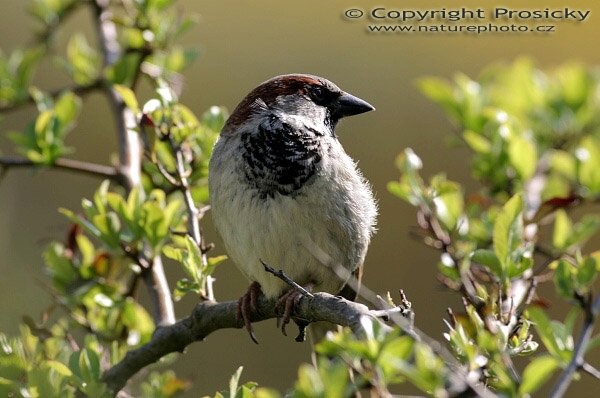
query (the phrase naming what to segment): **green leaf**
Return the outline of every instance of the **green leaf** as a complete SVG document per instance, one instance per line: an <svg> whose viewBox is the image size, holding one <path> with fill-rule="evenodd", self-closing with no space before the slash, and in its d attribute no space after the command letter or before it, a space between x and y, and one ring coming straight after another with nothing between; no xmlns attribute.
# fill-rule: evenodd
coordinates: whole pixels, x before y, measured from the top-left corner
<svg viewBox="0 0 600 398"><path fill-rule="evenodd" d="M492 147L491 143L486 138L479 134L471 130L467 130L463 132L463 138L468 145L472 149L477 153L486 154L490 152Z"/></svg>
<svg viewBox="0 0 600 398"><path fill-rule="evenodd" d="M580 261L578 266L575 280L575 284L577 291L581 294L586 293L597 276L598 272L598 265L594 257L589 256Z"/></svg>
<svg viewBox="0 0 600 398"><path fill-rule="evenodd" d="M569 312L565 318L564 324L565 326L565 330L570 334L572 334L574 329L575 323L579 314L581 308L577 307L573 307Z"/></svg>
<svg viewBox="0 0 600 398"><path fill-rule="evenodd" d="M555 370L559 367L560 363L556 358L548 355L544 355L536 358L530 362L524 370L521 384L519 387L519 394L530 394L538 390L550 377Z"/></svg>
<svg viewBox="0 0 600 398"><path fill-rule="evenodd" d="M502 266L496 255L492 250L483 249L479 249L472 253L471 258L473 262L483 265L490 269L490 271L499 277L503 277Z"/></svg>
<svg viewBox="0 0 600 398"><path fill-rule="evenodd" d="M54 122L54 115L51 110L47 110L40 113L36 119L35 124L35 131L38 136L42 136L45 135L46 131L50 129L50 124Z"/></svg>
<svg viewBox="0 0 600 398"><path fill-rule="evenodd" d="M561 360L561 363L565 364L571 359L572 343L572 338L569 333L565 329L563 324L551 321L542 309L535 307L529 307L527 312L542 342L551 355ZM566 340L571 341L570 345Z"/></svg>
<svg viewBox="0 0 600 398"><path fill-rule="evenodd" d="M349 373L347 367L342 362L337 362L321 361L319 364L319 373L323 382L325 387L324 396L333 398L337 397L341 398L349 395L347 389L349 386Z"/></svg>
<svg viewBox="0 0 600 398"><path fill-rule="evenodd" d="M443 382L444 372L444 364L441 358L437 357L430 347L421 343L416 343L414 349L415 367L405 374L417 387L425 391L434 391L441 386Z"/></svg>
<svg viewBox="0 0 600 398"><path fill-rule="evenodd" d="M63 245L57 242L52 242L46 249L43 254L44 259L56 287L63 290L77 278L77 273L70 260L65 255L65 249Z"/></svg>
<svg viewBox="0 0 600 398"><path fill-rule="evenodd" d="M93 244L86 236L82 234L78 234L76 238L77 246L81 254L81 264L92 264L94 260L95 256L95 249Z"/></svg>
<svg viewBox="0 0 600 398"><path fill-rule="evenodd" d="M460 120L460 114L458 101L457 101L454 89L451 84L446 81L436 78L423 78L416 83L422 93L437 103L456 121Z"/></svg>
<svg viewBox="0 0 600 398"><path fill-rule="evenodd" d="M169 245L162 247L162 251L165 256L176 261L181 262L182 262L184 257L183 250Z"/></svg>
<svg viewBox="0 0 600 398"><path fill-rule="evenodd" d="M97 78L99 73L100 57L98 53L93 47L89 45L84 35L80 33L77 33L71 37L67 45L67 58L69 62L68 69L75 83L82 85L86 85L91 83Z"/></svg>
<svg viewBox="0 0 600 398"><path fill-rule="evenodd" d="M32 364L26 359L13 353L7 355L0 355L0 378L15 380L23 379L31 368Z"/></svg>
<svg viewBox="0 0 600 398"><path fill-rule="evenodd" d="M27 379L27 383L30 391L36 391L40 397L54 397L58 398L63 392L61 386L61 375L52 368L48 366L44 361L38 366L34 367L28 372Z"/></svg>
<svg viewBox="0 0 600 398"><path fill-rule="evenodd" d="M134 92L128 87L118 84L116 84L113 86L122 98L125 103L127 107L137 114L140 112L139 105Z"/></svg>
<svg viewBox="0 0 600 398"><path fill-rule="evenodd" d="M505 204L494 222L493 235L493 244L496 255L502 266L503 273L505 275L511 265L511 256L513 252L520 243L523 228L521 212L523 205L521 194L516 194Z"/></svg>
<svg viewBox="0 0 600 398"><path fill-rule="evenodd" d="M579 147L575 152L578 160L578 173L579 181L589 190L591 195L600 193L600 143L597 139L590 136L583 139Z"/></svg>
<svg viewBox="0 0 600 398"><path fill-rule="evenodd" d="M197 15L188 15L190 16L185 16L179 23L174 34L175 38L180 36L199 23L199 19Z"/></svg>
<svg viewBox="0 0 600 398"><path fill-rule="evenodd" d="M201 121L202 125L208 128L214 132L220 132L229 116L229 115L225 107L213 106L203 113L201 117Z"/></svg>
<svg viewBox="0 0 600 398"><path fill-rule="evenodd" d="M174 46L170 51L167 56L164 63L164 67L169 71L178 73L182 72L185 68L192 64L197 58L199 54L198 50L193 48L189 49L185 49L179 46Z"/></svg>
<svg viewBox="0 0 600 398"><path fill-rule="evenodd" d="M61 375L67 377L69 377L73 375L72 371L64 364L58 361L52 360L48 360L44 362L48 367L54 370L60 374Z"/></svg>
<svg viewBox="0 0 600 398"><path fill-rule="evenodd" d="M566 243L572 233L572 224L567 214L563 209L558 209L556 213L553 236L553 246L558 249L563 249L567 247Z"/></svg>
<svg viewBox="0 0 600 398"><path fill-rule="evenodd" d="M565 247L581 246L589 239L594 235L600 226L600 216L593 214L586 215L578 222L573 226L572 232L565 242Z"/></svg>
<svg viewBox="0 0 600 398"><path fill-rule="evenodd" d="M143 344L149 341L155 329L155 324L151 317L143 307L132 299L128 298L124 305L122 316L123 323L129 330L130 336L133 335L133 344L128 340L129 345L136 345Z"/></svg>
<svg viewBox="0 0 600 398"><path fill-rule="evenodd" d="M551 151L550 163L552 170L570 179L575 179L577 171L577 167L575 157L571 153L564 151L559 150Z"/></svg>
<svg viewBox="0 0 600 398"><path fill-rule="evenodd" d="M205 275L212 275L213 272L217 265L228 259L228 255L221 255L219 256L209 257L207 260L207 265L203 271L204 276Z"/></svg>
<svg viewBox="0 0 600 398"><path fill-rule="evenodd" d="M464 207L464 200L460 185L454 182L446 180L445 176L441 175L437 175L433 177L430 185L435 191L435 196L433 199L437 216L448 230L453 230L457 227L457 223L462 215Z"/></svg>
<svg viewBox="0 0 600 398"><path fill-rule="evenodd" d="M131 86L133 84L135 75L137 71L141 56L139 52L137 53L125 54L111 67L107 68L106 73L106 77L108 81L114 84L119 84L127 86Z"/></svg>
<svg viewBox="0 0 600 398"><path fill-rule="evenodd" d="M414 201L410 188L408 184L404 184L396 181L390 181L387 185L387 190L394 195L399 198L409 203L415 205L419 203Z"/></svg>
<svg viewBox="0 0 600 398"><path fill-rule="evenodd" d="M12 396L16 396L18 390L19 392L20 387L19 383L7 379L0 376L0 395L8 397Z"/></svg>
<svg viewBox="0 0 600 398"><path fill-rule="evenodd" d="M79 359L80 353L78 350L77 352L73 352L69 357L69 362L68 366L72 373L79 378L82 378L81 371L79 364Z"/></svg>
<svg viewBox="0 0 600 398"><path fill-rule="evenodd" d="M230 397L235 398L238 390L239 380L241 376L241 374L243 370L243 366L240 366L232 376L230 379L229 385L230 393Z"/></svg>
<svg viewBox="0 0 600 398"><path fill-rule="evenodd" d="M160 373L152 371L145 381L141 385L141 392L140 397L157 398L167 398L179 396L181 392L189 389L190 383L184 380L177 378L173 370Z"/></svg>
<svg viewBox="0 0 600 398"><path fill-rule="evenodd" d="M199 283L195 281L191 281L186 278L179 279L176 284L176 287L174 291L174 301L178 301L184 296L188 293L198 293L201 291L201 287Z"/></svg>
<svg viewBox="0 0 600 398"><path fill-rule="evenodd" d="M72 222L81 226L91 235L101 239L102 233L92 223L85 219L76 215L72 211L63 208L59 208L59 212L68 218Z"/></svg>
<svg viewBox="0 0 600 398"><path fill-rule="evenodd" d="M139 186L135 186L131 191L128 196L126 204L126 216L131 222L133 228L139 224L141 216L141 205L143 201L143 195L142 190Z"/></svg>
<svg viewBox="0 0 600 398"><path fill-rule="evenodd" d="M459 281L460 279L460 274L457 268L454 264L446 263L442 262L441 260L438 264L438 269L441 274L446 277L453 281Z"/></svg>
<svg viewBox="0 0 600 398"><path fill-rule="evenodd" d="M390 380L397 375L397 365L398 361L407 361L411 356L414 345L414 340L407 336L401 336L384 345L377 360L378 365L382 368L387 379Z"/></svg>
<svg viewBox="0 0 600 398"><path fill-rule="evenodd" d="M71 92L66 92L59 97L54 106L54 111L57 118L61 124L63 129L67 129L71 127L75 121L81 109L82 105L81 99L77 96Z"/></svg>
<svg viewBox="0 0 600 398"><path fill-rule="evenodd" d="M518 135L512 135L509 141L508 152L511 163L517 172L521 179L526 180L532 177L535 172L537 164L537 149L534 143L522 136Z"/></svg>
<svg viewBox="0 0 600 398"><path fill-rule="evenodd" d="M202 256L199 247L191 237L188 234L185 238L186 245L186 249L187 257L183 260L184 268L187 273L195 282L200 283L200 270L202 267Z"/></svg>
<svg viewBox="0 0 600 398"><path fill-rule="evenodd" d="M0 54L0 104L9 104L14 102L18 102L26 98L35 71L46 50L46 46L39 45L27 50L16 50L9 55L8 59Z"/></svg>
<svg viewBox="0 0 600 398"><path fill-rule="evenodd" d="M298 376L297 380L295 384L295 391L299 396L304 397L315 397L320 396L324 397L324 388L323 383L320 378L316 370L311 366L307 364L302 364L298 370Z"/></svg>
<svg viewBox="0 0 600 398"><path fill-rule="evenodd" d="M93 381L99 381L101 374L100 368L100 364L98 356L95 352L90 349L85 348L79 352L78 365L79 369L81 373L81 377L85 382L89 383Z"/></svg>
<svg viewBox="0 0 600 398"><path fill-rule="evenodd" d="M554 273L553 278L556 290L562 296L568 300L573 299L574 295L574 290L573 275L574 267L564 259L558 261L558 265Z"/></svg>
<svg viewBox="0 0 600 398"><path fill-rule="evenodd" d="M414 173L422 169L423 166L422 161L412 148L406 148L396 159L396 164L400 171L407 173Z"/></svg>

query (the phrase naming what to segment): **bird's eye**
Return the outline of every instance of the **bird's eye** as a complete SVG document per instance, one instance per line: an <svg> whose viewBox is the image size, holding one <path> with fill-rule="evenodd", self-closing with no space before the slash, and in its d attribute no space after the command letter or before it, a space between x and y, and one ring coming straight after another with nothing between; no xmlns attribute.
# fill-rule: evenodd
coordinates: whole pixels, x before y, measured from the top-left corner
<svg viewBox="0 0 600 398"><path fill-rule="evenodd" d="M319 86L315 87L311 90L311 95L314 101L318 103L321 103L325 101L327 96L327 92L323 87Z"/></svg>

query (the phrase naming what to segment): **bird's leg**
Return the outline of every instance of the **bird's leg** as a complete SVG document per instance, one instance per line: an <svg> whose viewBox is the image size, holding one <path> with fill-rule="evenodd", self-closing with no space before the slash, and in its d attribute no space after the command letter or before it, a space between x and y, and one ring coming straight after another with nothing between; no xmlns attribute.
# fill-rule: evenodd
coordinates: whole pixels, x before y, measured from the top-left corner
<svg viewBox="0 0 600 398"><path fill-rule="evenodd" d="M258 341L254 333L253 327L250 318L250 310L257 311L257 301L258 297L262 294L261 285L257 282L253 282L249 287L246 293L238 300L236 316L237 321L243 320L245 327L254 343L258 344Z"/></svg>
<svg viewBox="0 0 600 398"><path fill-rule="evenodd" d="M314 297L310 291L314 287L313 283L306 284L306 288L300 285L287 276L281 269L277 271L272 267L261 259L258 259L264 267L265 271L273 275L292 287L292 289L281 296L278 300L276 307L276 310L279 314L283 308L283 316L277 318L277 326L281 328L283 334L287 336L285 327L289 323L294 311L294 307L298 305L303 296ZM299 326L299 333L296 339L297 342L301 342L305 341L305 330L310 322L298 318L294 318L295 323Z"/></svg>
<svg viewBox="0 0 600 398"><path fill-rule="evenodd" d="M296 289L291 289L278 298L277 307L277 311L282 314L280 326L283 334L287 336L286 326L290 321L295 310L295 308L306 294ZM306 321L299 320L295 320L299 327L300 331L297 341L304 341L304 330L307 324ZM307 291L310 291L313 287L311 283L303 288Z"/></svg>
<svg viewBox="0 0 600 398"><path fill-rule="evenodd" d="M299 318L294 319L294 320L298 327L299 331L298 335L295 339L296 342L304 342L306 339L306 329L309 324L310 323L306 320Z"/></svg>

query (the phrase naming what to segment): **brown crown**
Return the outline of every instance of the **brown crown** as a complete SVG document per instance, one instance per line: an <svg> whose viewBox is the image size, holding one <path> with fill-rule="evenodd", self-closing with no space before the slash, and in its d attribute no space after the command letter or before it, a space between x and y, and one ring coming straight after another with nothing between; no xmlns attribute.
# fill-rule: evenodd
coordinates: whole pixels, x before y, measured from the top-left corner
<svg viewBox="0 0 600 398"><path fill-rule="evenodd" d="M272 104L279 95L302 94L306 94L308 86L321 85L326 85L330 87L336 87L331 82L313 75L299 74L289 74L275 77L264 82L250 92L238 105L228 120L223 130L225 133L245 122L253 111L252 106L257 100L261 100L268 105Z"/></svg>

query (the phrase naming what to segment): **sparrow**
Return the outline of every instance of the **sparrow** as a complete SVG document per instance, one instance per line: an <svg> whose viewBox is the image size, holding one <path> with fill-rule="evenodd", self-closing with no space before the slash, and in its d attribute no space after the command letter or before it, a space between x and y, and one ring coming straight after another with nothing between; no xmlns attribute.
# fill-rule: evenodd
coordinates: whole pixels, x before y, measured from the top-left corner
<svg viewBox="0 0 600 398"><path fill-rule="evenodd" d="M377 206L370 186L357 167L356 163L344 150L336 134L336 127L341 118L375 110L373 106L363 100L343 91L330 81L320 77L304 74L290 74L275 77L259 85L240 102L226 122L214 147L209 165L209 187L213 222L222 238L227 253L245 276L252 282L247 292L238 300L238 318L242 319L253 341L257 342L249 316L249 308L256 305L256 299L261 293L268 298L279 297L278 305L284 308L282 328L285 334L285 326L301 296L297 290L265 271L263 263L279 268L288 277L309 290L326 292L353 300L356 296L357 278L359 283L368 246L376 224ZM353 287L348 283L352 275L356 278Z"/></svg>

